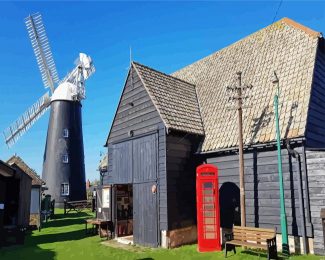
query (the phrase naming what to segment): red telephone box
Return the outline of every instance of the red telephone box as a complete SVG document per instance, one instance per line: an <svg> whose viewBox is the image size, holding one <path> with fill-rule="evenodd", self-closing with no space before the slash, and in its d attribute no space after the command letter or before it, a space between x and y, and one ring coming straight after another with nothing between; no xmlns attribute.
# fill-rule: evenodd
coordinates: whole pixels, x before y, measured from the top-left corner
<svg viewBox="0 0 325 260"><path fill-rule="evenodd" d="M201 252L217 251L221 251L220 228L220 219L219 200L218 177L218 169L214 165L208 164L204 164L197 167L196 176L196 189L197 211L197 220L198 242L198 251Z"/></svg>

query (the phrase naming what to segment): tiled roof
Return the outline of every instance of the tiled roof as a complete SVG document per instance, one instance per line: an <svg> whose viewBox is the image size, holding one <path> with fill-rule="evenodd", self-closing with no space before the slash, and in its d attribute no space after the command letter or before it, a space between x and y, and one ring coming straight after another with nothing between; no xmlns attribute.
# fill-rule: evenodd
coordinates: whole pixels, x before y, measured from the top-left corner
<svg viewBox="0 0 325 260"><path fill-rule="evenodd" d="M275 122L273 110L273 99L275 90L271 81L273 71L275 70L280 81L280 92L279 106L281 138L294 138L304 136L316 54L320 34L289 19L285 18L235 43L176 72L172 75L195 85L205 132L205 137L202 147L202 152L221 150L238 146L237 111L228 107L236 105L228 101L229 95L226 91L226 86L234 86L237 71L242 71L242 83L254 85L252 90L248 91L249 98L246 104L252 106L243 110L243 121L244 143L247 145L274 141L276 137L275 132Z"/></svg>
<svg viewBox="0 0 325 260"><path fill-rule="evenodd" d="M7 162L10 166L14 166L15 165L32 178L32 185L41 185L46 183L38 176L36 172L32 169L18 156L15 155L11 157Z"/></svg>
<svg viewBox="0 0 325 260"><path fill-rule="evenodd" d="M203 135L204 133L197 97L196 93L195 86L184 81L163 73L157 71L148 67L135 62L131 63L136 70L154 104L167 128L195 134Z"/></svg>

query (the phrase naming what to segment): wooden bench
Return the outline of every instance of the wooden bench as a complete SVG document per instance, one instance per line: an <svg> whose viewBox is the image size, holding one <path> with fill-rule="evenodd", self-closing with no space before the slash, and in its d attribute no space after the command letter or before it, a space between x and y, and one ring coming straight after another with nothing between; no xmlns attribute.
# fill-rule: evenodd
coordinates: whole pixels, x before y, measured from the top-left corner
<svg viewBox="0 0 325 260"><path fill-rule="evenodd" d="M92 201L84 200L80 200L82 201L64 201L64 214L66 214L71 211L74 211L79 212L86 209L92 209Z"/></svg>
<svg viewBox="0 0 325 260"><path fill-rule="evenodd" d="M227 257L227 252L233 250L235 254L236 252L235 246L242 246L252 248L257 248L267 250L267 259L277 259L276 231L277 230L247 227L234 226L231 234L225 234L226 243L225 244L225 257Z"/></svg>

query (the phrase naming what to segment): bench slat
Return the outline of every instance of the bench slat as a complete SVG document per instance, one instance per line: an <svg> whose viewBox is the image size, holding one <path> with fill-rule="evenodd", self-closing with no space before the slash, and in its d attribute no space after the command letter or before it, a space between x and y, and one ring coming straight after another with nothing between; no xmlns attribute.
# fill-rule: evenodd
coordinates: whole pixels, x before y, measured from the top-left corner
<svg viewBox="0 0 325 260"><path fill-rule="evenodd" d="M260 239L252 237L242 237L234 236L234 240L243 241L252 241L260 243L266 243L266 239Z"/></svg>
<svg viewBox="0 0 325 260"><path fill-rule="evenodd" d="M246 237L244 236L250 237L254 237L258 238L263 239L273 238L275 236L274 234L270 235L271 234L265 235L256 234L250 233L245 234L243 233L233 233L234 236L241 236Z"/></svg>
<svg viewBox="0 0 325 260"><path fill-rule="evenodd" d="M272 229L259 228L251 227L247 227L235 226L234 225L233 230L243 230L248 231L263 232L268 232L273 233L276 231Z"/></svg>
<svg viewBox="0 0 325 260"><path fill-rule="evenodd" d="M243 233L233 232L234 235L245 236L252 236L266 239L267 238L271 238L275 236L275 234L264 234L260 235L262 234L250 233Z"/></svg>
<svg viewBox="0 0 325 260"><path fill-rule="evenodd" d="M232 241L227 242L227 244L239 245L243 246L252 247L258 248L267 249L267 245L253 243L240 241L236 240L232 240Z"/></svg>

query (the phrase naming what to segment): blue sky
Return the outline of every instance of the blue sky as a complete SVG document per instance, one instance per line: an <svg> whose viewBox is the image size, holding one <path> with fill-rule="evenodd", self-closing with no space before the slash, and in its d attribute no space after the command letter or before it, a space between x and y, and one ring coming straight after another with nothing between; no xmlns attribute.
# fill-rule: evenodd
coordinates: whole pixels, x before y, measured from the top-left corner
<svg viewBox="0 0 325 260"><path fill-rule="evenodd" d="M108 1L92 2L54 2L0 2L0 76L0 132L4 129L40 97L45 93L39 72L24 24L24 18L30 13L38 12L42 15L60 78L73 68L73 63L79 52L84 52L92 56L97 70L93 77L86 82L87 98L83 103L83 124L85 153L86 175L91 180L98 177L97 168L101 151L105 152L104 145L115 112L125 79L129 62L129 46L132 46L133 59L166 73L170 73L228 45L270 24L279 5L279 1L255 1L178 2L112 2ZM11 149L7 148L2 138L0 142L0 159L7 160L12 154L16 153L41 175L42 164L49 114L49 110ZM306 1L297 2L284 0L275 20L286 16L318 31L325 32L325 3Z"/></svg>

